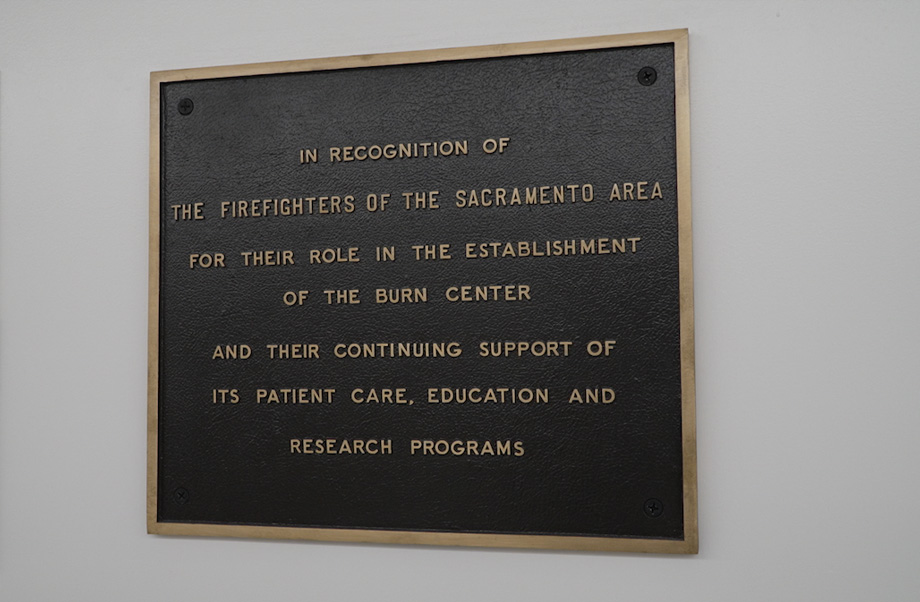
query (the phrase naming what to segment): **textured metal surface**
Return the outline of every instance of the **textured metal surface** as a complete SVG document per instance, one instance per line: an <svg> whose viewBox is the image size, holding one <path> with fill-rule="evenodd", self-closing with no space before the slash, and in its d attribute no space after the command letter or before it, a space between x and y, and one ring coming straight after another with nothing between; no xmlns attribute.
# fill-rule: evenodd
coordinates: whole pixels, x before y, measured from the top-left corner
<svg viewBox="0 0 920 602"><path fill-rule="evenodd" d="M682 539L684 534L674 48L662 45L166 83L160 87L161 116L157 518L159 522L391 530ZM464 244L500 241L545 241L594 238L640 238L636 251L601 255L466 259ZM496 207L456 207L455 190L591 184L592 202ZM241 219L219 217L222 201L354 195L355 212ZM328 147L467 139L469 155L330 164ZM338 343L459 341L464 353L458 358L335 358L331 350ZM428 404L424 396L428 387L548 388L548 404ZM524 456L411 455L410 440L521 441ZM311 455L291 453L290 439L391 439L392 455ZM525 284L532 293L527 302L450 303L442 294L449 285ZM478 357L480 341L573 341L569 357ZM332 404L256 404L256 389L335 388ZM414 405L354 404L349 397L353 388L405 387ZM613 183L660 182L662 198L649 201L608 200ZM376 305L374 288L426 287L428 303ZM266 344L318 343L320 359L269 361ZM295 266L243 267L242 251L294 250ZM307 250L359 246L360 262L311 266ZM440 191L438 210L404 210L400 192ZM572 389L614 388L613 404L569 404ZM452 260L415 261L410 245L451 243ZM248 344L254 352L247 360L212 360L216 345ZM190 253L225 253L227 268L189 269ZM361 305L328 305L323 289L360 289ZM204 220L174 221L172 205L203 202ZM584 348L590 340L617 340L611 356L591 357ZM368 212L364 200L369 193L393 195L385 212ZM213 404L213 389L238 389L239 404ZM482 153L483 139L509 137L504 153ZM311 290L304 306L285 306L284 291ZM375 246L396 246L396 262L375 262ZM319 148L318 163L301 165L296 153L302 148ZM652 65L658 77L653 86L637 81L637 73ZM194 111L175 110L186 99L193 101Z"/></svg>

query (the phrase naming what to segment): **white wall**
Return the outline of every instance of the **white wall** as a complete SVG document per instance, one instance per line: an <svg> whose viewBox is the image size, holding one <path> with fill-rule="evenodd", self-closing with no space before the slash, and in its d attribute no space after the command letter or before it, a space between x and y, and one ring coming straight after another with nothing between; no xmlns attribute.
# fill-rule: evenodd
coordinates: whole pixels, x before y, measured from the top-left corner
<svg viewBox="0 0 920 602"><path fill-rule="evenodd" d="M525 600L917 600L920 596L920 386L920 85L920 2L543 1L456 0L195 2L191 0L52 2L0 0L0 573L0 600ZM690 32L701 553L695 558L155 537L145 534L145 481L148 75L153 70L584 36L688 27Z"/></svg>

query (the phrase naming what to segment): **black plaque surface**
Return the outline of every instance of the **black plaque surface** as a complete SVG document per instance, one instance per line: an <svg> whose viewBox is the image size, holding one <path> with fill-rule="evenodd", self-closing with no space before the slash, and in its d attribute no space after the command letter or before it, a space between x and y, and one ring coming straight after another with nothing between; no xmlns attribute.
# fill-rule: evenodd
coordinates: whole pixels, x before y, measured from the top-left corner
<svg viewBox="0 0 920 602"><path fill-rule="evenodd" d="M360 541L674 552L697 551L686 31L157 73L152 78L149 528L150 532Z"/></svg>

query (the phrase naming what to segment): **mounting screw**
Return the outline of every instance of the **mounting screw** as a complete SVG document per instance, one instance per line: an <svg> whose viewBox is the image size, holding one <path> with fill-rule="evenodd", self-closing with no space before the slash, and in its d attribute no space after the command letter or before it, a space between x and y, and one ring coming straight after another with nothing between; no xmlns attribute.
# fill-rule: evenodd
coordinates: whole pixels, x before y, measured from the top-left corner
<svg viewBox="0 0 920 602"><path fill-rule="evenodd" d="M177 106L178 112L182 115L188 115L192 112L194 108L194 104L191 99L186 97L180 100Z"/></svg>
<svg viewBox="0 0 920 602"><path fill-rule="evenodd" d="M655 498L651 498L646 500L643 506L644 511L647 516L652 518L656 518L662 515L663 511L663 505L661 501Z"/></svg>
<svg viewBox="0 0 920 602"><path fill-rule="evenodd" d="M174 492L174 498L176 502L181 505L188 503L190 496L188 490L183 487L178 487Z"/></svg>
<svg viewBox="0 0 920 602"><path fill-rule="evenodd" d="M651 67L646 66L639 70L637 77L639 83L645 86L650 86L654 84L657 79L657 73L655 69Z"/></svg>

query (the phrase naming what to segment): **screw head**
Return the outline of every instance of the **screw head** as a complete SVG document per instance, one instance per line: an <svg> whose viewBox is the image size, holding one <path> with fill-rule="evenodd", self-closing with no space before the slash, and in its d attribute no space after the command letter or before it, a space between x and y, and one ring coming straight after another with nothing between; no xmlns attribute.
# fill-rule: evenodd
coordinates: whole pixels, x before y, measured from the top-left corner
<svg viewBox="0 0 920 602"><path fill-rule="evenodd" d="M646 515L651 518L657 518L663 514L663 505L661 501L655 498L651 498L646 500L643 506L643 509Z"/></svg>
<svg viewBox="0 0 920 602"><path fill-rule="evenodd" d="M174 492L174 499L177 504L183 505L189 502L190 496L188 490L183 487L178 487Z"/></svg>
<svg viewBox="0 0 920 602"><path fill-rule="evenodd" d="M657 72L653 67L646 66L639 70L637 77L639 83L645 86L650 86L654 84L657 79Z"/></svg>
<svg viewBox="0 0 920 602"><path fill-rule="evenodd" d="M193 101L189 98L182 98L179 102L177 106L178 112L182 115L189 115L193 111L194 107Z"/></svg>

